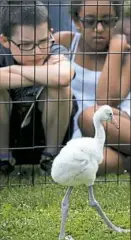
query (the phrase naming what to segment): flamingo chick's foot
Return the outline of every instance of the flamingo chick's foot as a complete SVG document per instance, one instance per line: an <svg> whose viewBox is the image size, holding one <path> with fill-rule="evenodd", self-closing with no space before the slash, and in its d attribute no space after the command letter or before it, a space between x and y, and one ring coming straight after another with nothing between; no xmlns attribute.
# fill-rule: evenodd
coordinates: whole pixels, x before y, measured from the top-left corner
<svg viewBox="0 0 131 240"><path fill-rule="evenodd" d="M74 240L70 235L68 236L67 237L66 235L65 240Z"/></svg>
<svg viewBox="0 0 131 240"><path fill-rule="evenodd" d="M131 229L123 229L119 227L117 227L114 229L113 230L120 233L126 233L131 232Z"/></svg>
<svg viewBox="0 0 131 240"><path fill-rule="evenodd" d="M89 198L90 206L94 208L95 208L99 215L103 220L105 224L106 224L108 228L112 229L114 231L121 233L126 233L130 232L130 229L124 229L116 226L111 222L103 211L101 207L97 201L96 200L94 196L93 190L93 186L89 186L88 188L89 194Z"/></svg>
<svg viewBox="0 0 131 240"><path fill-rule="evenodd" d="M59 235L59 240L75 240L69 235L65 237L62 237L62 239Z"/></svg>

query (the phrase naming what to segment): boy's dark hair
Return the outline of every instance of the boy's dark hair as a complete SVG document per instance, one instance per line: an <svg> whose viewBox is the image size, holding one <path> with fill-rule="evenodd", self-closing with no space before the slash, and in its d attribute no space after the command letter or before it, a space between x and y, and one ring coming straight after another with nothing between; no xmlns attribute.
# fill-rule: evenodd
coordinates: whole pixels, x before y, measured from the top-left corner
<svg viewBox="0 0 131 240"><path fill-rule="evenodd" d="M9 38L13 35L14 32L16 27L25 25L28 26L36 26L43 23L48 23L48 27L50 28L50 20L49 18L47 9L45 5L40 1L33 1L25 0L23 1L0 1L0 32L5 36Z"/></svg>
<svg viewBox="0 0 131 240"><path fill-rule="evenodd" d="M87 1L85 0L71 0L70 13L72 17L75 21L78 21L79 19L79 13L81 9L83 2ZM108 0L110 1L112 6L113 6L116 13L116 15L119 19L121 16L121 14L122 10L121 12L123 0Z"/></svg>

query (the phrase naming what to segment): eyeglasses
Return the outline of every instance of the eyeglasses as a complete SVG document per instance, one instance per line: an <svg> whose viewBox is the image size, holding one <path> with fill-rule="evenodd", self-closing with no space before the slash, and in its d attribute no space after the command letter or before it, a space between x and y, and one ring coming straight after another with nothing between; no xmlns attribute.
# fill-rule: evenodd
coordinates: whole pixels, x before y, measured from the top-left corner
<svg viewBox="0 0 131 240"><path fill-rule="evenodd" d="M99 22L100 23L101 23L104 29L105 28L111 28L115 27L116 23L118 19L118 17L106 17L99 19L91 17L81 18L81 17L79 18L82 23L83 23L84 27L89 29L94 28L96 28Z"/></svg>
<svg viewBox="0 0 131 240"><path fill-rule="evenodd" d="M37 43L32 42L32 43L30 42L18 44L14 42L15 41L11 39L7 39L16 45L20 50L25 51L30 51L34 50L37 45L40 49L47 49L51 47L55 41L51 33L50 36L48 38L41 40Z"/></svg>

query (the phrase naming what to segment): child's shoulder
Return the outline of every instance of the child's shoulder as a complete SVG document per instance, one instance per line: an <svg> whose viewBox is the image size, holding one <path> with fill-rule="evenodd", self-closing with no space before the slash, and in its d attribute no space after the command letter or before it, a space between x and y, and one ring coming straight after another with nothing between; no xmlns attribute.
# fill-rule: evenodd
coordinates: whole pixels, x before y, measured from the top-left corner
<svg viewBox="0 0 131 240"><path fill-rule="evenodd" d="M54 54L67 54L68 53L68 49L66 47L55 42L52 46L51 49L51 53Z"/></svg>
<svg viewBox="0 0 131 240"><path fill-rule="evenodd" d="M70 31L60 31L62 32L58 32L54 34L54 36L56 43L60 44L61 45L62 45L68 49L70 48L72 40L75 35L75 33Z"/></svg>
<svg viewBox="0 0 131 240"><path fill-rule="evenodd" d="M7 52L5 48L0 44L0 67L4 67L4 63L5 61L4 62L5 56L7 56Z"/></svg>
<svg viewBox="0 0 131 240"><path fill-rule="evenodd" d="M5 51L6 53L6 50L2 45L0 42L0 54L4 53Z"/></svg>
<svg viewBox="0 0 131 240"><path fill-rule="evenodd" d="M15 64L14 63L14 60L9 49L3 47L1 43L0 45L0 67L5 67L11 65Z"/></svg>

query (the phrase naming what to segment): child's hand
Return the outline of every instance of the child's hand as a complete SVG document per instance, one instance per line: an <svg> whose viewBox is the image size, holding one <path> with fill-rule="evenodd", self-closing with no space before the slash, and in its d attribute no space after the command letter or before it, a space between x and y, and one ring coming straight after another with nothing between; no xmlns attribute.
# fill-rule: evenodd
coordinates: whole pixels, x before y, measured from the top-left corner
<svg viewBox="0 0 131 240"><path fill-rule="evenodd" d="M110 52L114 51L119 52L121 53L125 51L130 50L130 46L127 41L126 35L123 35L117 34L115 35L114 35L110 42Z"/></svg>
<svg viewBox="0 0 131 240"><path fill-rule="evenodd" d="M8 66L7 69L4 70L9 72L7 73L12 73L22 75L22 66L18 65L11 65L13 66Z"/></svg>
<svg viewBox="0 0 131 240"><path fill-rule="evenodd" d="M51 56L46 63L46 65L50 64L49 65L57 64L63 61L68 61L68 59L62 54L58 55L51 55Z"/></svg>
<svg viewBox="0 0 131 240"><path fill-rule="evenodd" d="M14 73L19 74L21 71L22 73L22 67L18 65L12 65L10 66L9 66L1 68L2 71L10 73Z"/></svg>
<svg viewBox="0 0 131 240"><path fill-rule="evenodd" d="M4 72L9 74L9 75L12 79L13 75L13 74L21 76L22 79L24 75L24 70L23 66L19 65L10 65L12 66L8 66L0 69L3 69ZM25 77L24 77L25 79L27 78Z"/></svg>

